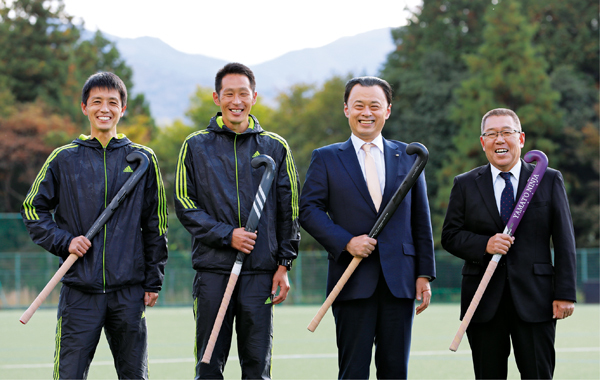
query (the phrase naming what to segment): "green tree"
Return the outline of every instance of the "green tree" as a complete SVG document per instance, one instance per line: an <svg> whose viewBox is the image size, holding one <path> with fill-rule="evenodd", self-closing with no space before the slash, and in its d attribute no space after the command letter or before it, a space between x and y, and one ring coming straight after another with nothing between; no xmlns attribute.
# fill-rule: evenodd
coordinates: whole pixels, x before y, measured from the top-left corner
<svg viewBox="0 0 600 380"><path fill-rule="evenodd" d="M353 76L349 75L345 77L335 76L325 82L320 88L315 85L307 84L297 84L292 86L286 91L280 94L277 99L278 107L272 114L273 118L271 123L267 130L277 133L286 139L293 153L300 179L302 185L314 150L315 149L329 144L346 141L349 137L350 131L347 119L344 114L343 96L346 82ZM307 233L302 230L302 250L319 250L323 248Z"/></svg>
<svg viewBox="0 0 600 380"><path fill-rule="evenodd" d="M186 111L186 115L197 129L205 129L208 125L211 118L219 111L219 107L214 103L213 96L213 90L209 87L197 86L196 91L190 98L190 104L188 110Z"/></svg>
<svg viewBox="0 0 600 380"><path fill-rule="evenodd" d="M449 136L458 133L460 125L451 110L456 108L458 87L473 75L462 56L475 54L484 42L483 29L487 22L482 16L488 7L504 7L506 3L487 0L468 1L424 0L405 27L395 29L391 32L397 48L388 57L381 74L392 85L394 92L392 114L384 130L384 136L405 141L420 141L428 147L431 153L426 170L428 186L434 220L434 233L438 237L445 208L444 195L438 194L442 185L449 191L447 179L460 173L450 165L441 166L458 154L454 144L448 144ZM522 0L520 12L527 22L536 25L531 42L547 63L544 67L547 75L551 76L551 90L559 92L561 100L548 113L555 113L557 108L563 116L559 119L559 131L547 139L538 139L527 125L527 151L532 147L531 143L561 145L550 158L552 166L562 171L565 176L579 246L585 240L598 246L597 222L598 218L598 167L590 167L592 159L585 160L579 152L586 152L586 157L598 158L598 144L594 144L598 131L598 113L597 100L599 47L598 34L599 4L595 1L566 2L559 0ZM587 201L575 193L575 188L589 196ZM475 129L482 115L470 121ZM582 231L580 225L590 226L589 231ZM575 165L582 168L581 172L574 169ZM591 179L582 172L591 173ZM585 222L576 221L581 217Z"/></svg>
<svg viewBox="0 0 600 380"><path fill-rule="evenodd" d="M353 76L349 75L345 77L335 76L328 80L319 89L315 85L303 84L293 85L287 92L281 93L278 97L278 107L273 119L272 126L269 130L279 134L286 139L292 150L302 184L310 162L313 150L319 147L338 142L346 141L349 137L350 131L347 119L344 114L344 107L343 96L345 88L345 83Z"/></svg>
<svg viewBox="0 0 600 380"><path fill-rule="evenodd" d="M81 126L86 131L90 128L86 117L82 113L80 108L81 96L81 88L89 76L101 71L109 71L114 73L122 79L128 90L127 110L119 126L122 131L139 143L147 143L157 132L157 127L155 121L151 115L149 104L143 94L136 94L132 91L134 87L133 82L133 71L126 63L114 43L105 38L101 31L96 31L91 39L79 41L73 48L71 52L71 61L68 81L64 87L65 97L61 109L68 110L73 120Z"/></svg>
<svg viewBox="0 0 600 380"><path fill-rule="evenodd" d="M122 78L128 88L129 96L126 113L119 126L120 132L125 132L138 142L143 143L149 142L157 130L144 94L133 94L132 71L124 62L114 44L103 37L102 32L96 32L90 40L81 39L83 25L74 25L72 17L65 13L63 0L0 0L0 91L0 117L2 121L2 138L8 143L0 145L0 155L4 160L0 166L0 177L4 182L3 210L18 210L20 205L19 190L24 195L32 180L31 168L19 166L14 160L23 152L33 155L49 152L58 145L66 144L80 132L89 133L89 123L81 111L81 88L88 77L99 71L113 71ZM24 122L27 127L22 131L15 131L15 119ZM70 131L70 136L55 130L59 120L65 123L62 131ZM43 122L38 119L39 110L43 110L45 118L53 122ZM41 165L38 159L27 159L27 165ZM30 138L21 138L34 130L36 135ZM31 117L27 118L24 114L29 112Z"/></svg>
<svg viewBox="0 0 600 380"><path fill-rule="evenodd" d="M497 4L489 6L484 16L485 26L482 43L475 54L464 55L469 69L469 76L456 91L456 102L451 109L450 117L459 127L452 135L450 147L452 152L438 174L441 185L436 204L443 210L447 205L453 176L481 165L486 162L479 140L481 118L490 109L503 107L514 110L519 116L523 129L526 133L525 151L538 148L551 157L557 149L561 128L560 120L562 116L558 110L557 104L559 93L551 89L550 80L545 71L546 63L533 46L532 41L537 25L531 23L523 16L519 2L512 0L503 0ZM438 214L438 218L444 217Z"/></svg>
<svg viewBox="0 0 600 380"><path fill-rule="evenodd" d="M383 132L386 137L407 142L417 141L423 143L431 153L425 170L430 198L434 197L439 187L436 173L440 170L442 165L453 152L448 149L448 139L458 127L456 123L448 117L454 98L453 92L468 75L468 69L461 55L475 52L481 41L481 33L483 26L483 14L488 1L454 0L424 0L422 6L411 16L406 26L392 30L392 36L397 48L389 54L380 75L392 85L394 95L391 115Z"/></svg>
<svg viewBox="0 0 600 380"><path fill-rule="evenodd" d="M72 23L72 17L67 15L64 11L64 6L61 1L54 2L41 0L17 0L10 2L4 0L0 2L0 60L0 68L9 79L9 87L17 102L32 102L41 96L47 104L57 108L61 103L62 95L62 85L67 81L70 49L77 41L80 35L78 27Z"/></svg>
<svg viewBox="0 0 600 380"><path fill-rule="evenodd" d="M0 212L18 212L28 190L39 170L52 150L56 147L65 144L71 140L76 130L75 126L68 118L49 113L49 107L40 101L33 103L23 103L15 106L7 116L0 116L0 168Z"/></svg>
<svg viewBox="0 0 600 380"><path fill-rule="evenodd" d="M533 41L537 45L543 49L543 53L548 63L548 71L552 72L561 66L568 65L572 66L575 71L593 78L594 82L598 84L600 71L599 67L600 63L599 46L599 23L600 3L595 0L566 1L560 0L524 0L522 8L528 18L539 25Z"/></svg>
<svg viewBox="0 0 600 380"><path fill-rule="evenodd" d="M553 72L551 77L552 87L561 93L561 98L558 105L563 112L561 123L563 127L559 154L560 158L560 168L564 177L569 196L576 238L577 247L597 247L600 242L600 227L599 222L600 208L598 201L600 190L600 142L598 124L598 94L592 77L580 71L576 71L570 66L560 66Z"/></svg>

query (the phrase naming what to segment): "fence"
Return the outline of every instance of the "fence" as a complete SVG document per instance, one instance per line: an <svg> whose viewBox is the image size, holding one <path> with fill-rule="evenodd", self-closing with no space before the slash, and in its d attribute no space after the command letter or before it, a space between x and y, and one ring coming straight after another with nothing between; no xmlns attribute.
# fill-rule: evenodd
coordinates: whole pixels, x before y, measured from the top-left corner
<svg viewBox="0 0 600 380"><path fill-rule="evenodd" d="M30 241L19 214L0 214L0 308L25 307L29 305L56 271L58 267L58 258L42 250ZM189 236L174 219L170 225L169 234L170 251L162 290L160 295L159 304L163 306L188 305L192 302L191 288L195 273L191 266L191 260L189 248ZM327 254L323 251L301 251L288 276L292 287L286 304L318 304L324 300L327 271ZM434 302L458 302L460 298L460 290L462 261L444 251L436 251L437 279L432 283ZM583 248L577 250L577 284L579 292L578 301L598 302L600 265L598 248ZM55 306L58 302L59 286L48 298L44 306Z"/></svg>

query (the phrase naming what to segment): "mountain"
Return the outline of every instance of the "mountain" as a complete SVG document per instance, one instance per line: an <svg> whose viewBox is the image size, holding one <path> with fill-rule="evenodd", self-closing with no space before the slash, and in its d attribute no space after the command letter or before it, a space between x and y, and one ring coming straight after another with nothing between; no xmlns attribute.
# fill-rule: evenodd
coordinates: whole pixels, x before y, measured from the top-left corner
<svg viewBox="0 0 600 380"><path fill-rule="evenodd" d="M159 124L165 124L177 118L185 119L185 112L189 105L189 98L195 91L197 85L213 88L215 75L219 68L225 65L226 61L201 55L183 53L174 49L157 38L145 37L130 39L106 35L107 39L114 41L122 56L133 71L134 93L144 93L150 104L152 114ZM292 85L298 83L314 83L319 85L334 75L345 75L349 73L356 75L377 75L389 52L394 49L389 28L384 28L349 37L342 38L322 47L306 49L291 52L269 61L255 65L249 65L256 75L258 96L268 104L275 104L275 98L280 92L285 91Z"/></svg>

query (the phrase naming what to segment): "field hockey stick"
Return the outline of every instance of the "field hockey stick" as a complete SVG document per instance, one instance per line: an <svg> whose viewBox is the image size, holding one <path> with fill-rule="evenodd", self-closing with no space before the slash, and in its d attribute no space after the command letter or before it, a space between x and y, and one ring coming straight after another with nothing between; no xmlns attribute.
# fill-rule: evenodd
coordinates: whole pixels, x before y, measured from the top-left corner
<svg viewBox="0 0 600 380"><path fill-rule="evenodd" d="M513 236L528 206L544 175L548 165L548 158L544 153L538 150L533 150L525 154L524 161L528 163L536 161L536 165L530 177L529 178L521 196L515 206L503 233ZM457 332L449 348L452 351L456 352L461 341L495 270L502 256L501 254L494 254L487 267L474 296L465 314Z"/></svg>
<svg viewBox="0 0 600 380"><path fill-rule="evenodd" d="M406 153L410 155L417 154L417 157L410 170L405 178L388 203L375 223L368 236L375 239L388 222L407 194L409 190L413 187L428 161L428 151L425 146L419 143L413 142L407 146ZM315 316L307 327L309 331L314 332L322 319L335 300L342 289L363 258L355 256L346 269Z"/></svg>
<svg viewBox="0 0 600 380"><path fill-rule="evenodd" d="M119 206L122 201L131 191L139 181L146 171L149 164L148 158L143 152L136 151L129 154L126 158L127 162L132 163L139 162L138 166L107 207L93 224L85 236L90 241L99 231L105 224ZM28 308L19 319L22 324L26 324L62 278L76 261L79 257L72 252L59 268L55 274Z"/></svg>
<svg viewBox="0 0 600 380"><path fill-rule="evenodd" d="M257 227L273 181L275 169L275 162L269 155L260 155L252 159L251 163L254 168L258 168L264 165L265 169L254 200L251 211L246 224L245 231L251 232L255 232ZM238 251L223 298L208 341L201 362L206 364L210 363L213 351L232 295L240 273L246 254L242 252Z"/></svg>

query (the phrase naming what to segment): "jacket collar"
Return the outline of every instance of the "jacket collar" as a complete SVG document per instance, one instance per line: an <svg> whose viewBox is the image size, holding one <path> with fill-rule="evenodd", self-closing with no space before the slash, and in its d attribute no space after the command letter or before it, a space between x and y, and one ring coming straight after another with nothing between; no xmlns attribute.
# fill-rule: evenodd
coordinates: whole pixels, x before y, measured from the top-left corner
<svg viewBox="0 0 600 380"><path fill-rule="evenodd" d="M131 142L126 136L126 135L119 133L116 138L112 138L109 142L106 147L103 147L99 140L88 135L81 134L73 143L84 146L88 147L101 149L105 148L109 150L115 149L130 144Z"/></svg>
<svg viewBox="0 0 600 380"><path fill-rule="evenodd" d="M237 133L228 128L222 121L222 112L218 112L214 117L212 117L207 128L208 130L219 133L226 133L237 134ZM256 133L260 133L264 132L257 118L253 115L249 115L249 127L243 132L238 134L242 135Z"/></svg>
<svg viewBox="0 0 600 380"><path fill-rule="evenodd" d="M351 139L348 140L339 146L338 154L342 163L359 192L375 213L375 206L369 193L367 185L360 167L355 149ZM384 153L386 170L386 181L380 212L389 201L398 186L397 181L404 178L398 177L398 169L399 157L403 154L397 146L383 138Z"/></svg>

